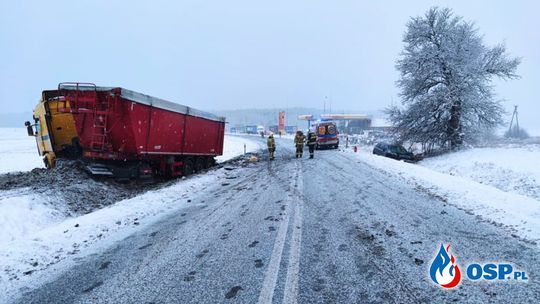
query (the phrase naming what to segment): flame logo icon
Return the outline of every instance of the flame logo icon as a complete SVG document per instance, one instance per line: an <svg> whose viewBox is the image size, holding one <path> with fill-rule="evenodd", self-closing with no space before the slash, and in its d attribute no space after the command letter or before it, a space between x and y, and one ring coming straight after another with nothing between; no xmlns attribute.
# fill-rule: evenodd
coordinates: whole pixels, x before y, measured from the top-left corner
<svg viewBox="0 0 540 304"><path fill-rule="evenodd" d="M454 256L449 253L450 245L445 248L443 244L441 244L439 251L433 261L430 268L430 276L433 281L437 284L444 288L454 288L460 283L461 279L461 274L460 270L458 266L455 262Z"/></svg>

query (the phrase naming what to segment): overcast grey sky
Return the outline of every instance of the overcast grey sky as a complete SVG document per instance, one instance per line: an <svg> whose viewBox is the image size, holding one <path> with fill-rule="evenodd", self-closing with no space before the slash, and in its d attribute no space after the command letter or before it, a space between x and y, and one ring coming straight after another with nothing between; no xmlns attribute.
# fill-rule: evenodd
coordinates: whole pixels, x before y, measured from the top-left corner
<svg viewBox="0 0 540 304"><path fill-rule="evenodd" d="M60 81L85 81L107 86L120 86L206 110L306 106L322 108L325 95L332 101L332 109L378 110L397 100L395 61L402 47L401 39L409 17L422 14L431 6L449 7L466 19L475 21L488 45L505 41L511 54L524 58L518 71L522 79L495 83L498 96L507 100L508 110L514 104L521 105L520 119L523 125L540 130L539 114L540 58L540 1L530 1L301 1L200 1L5 1L0 2L0 111L4 113L30 111L39 99L41 90L56 87Z"/></svg>

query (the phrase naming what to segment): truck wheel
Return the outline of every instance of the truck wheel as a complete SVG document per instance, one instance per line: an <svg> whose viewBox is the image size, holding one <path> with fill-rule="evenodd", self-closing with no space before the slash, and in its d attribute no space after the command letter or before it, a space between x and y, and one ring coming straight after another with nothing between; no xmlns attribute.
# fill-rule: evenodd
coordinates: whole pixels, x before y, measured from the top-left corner
<svg viewBox="0 0 540 304"><path fill-rule="evenodd" d="M212 167L215 163L215 161L213 157L207 157L205 160L205 169L208 169Z"/></svg>
<svg viewBox="0 0 540 304"><path fill-rule="evenodd" d="M187 159L184 161L183 170L183 176L188 176L192 174L193 174L193 161L191 159Z"/></svg>
<svg viewBox="0 0 540 304"><path fill-rule="evenodd" d="M43 162L44 164L46 169L51 169L51 167L48 160L46 156L44 157L43 158Z"/></svg>
<svg viewBox="0 0 540 304"><path fill-rule="evenodd" d="M55 167L56 163L56 159L54 155L55 154L48 153L47 152L43 158L43 161L47 169L51 169Z"/></svg>
<svg viewBox="0 0 540 304"><path fill-rule="evenodd" d="M194 170L196 173L201 172L204 168L204 163L205 159L202 157L197 157L195 161L195 170Z"/></svg>

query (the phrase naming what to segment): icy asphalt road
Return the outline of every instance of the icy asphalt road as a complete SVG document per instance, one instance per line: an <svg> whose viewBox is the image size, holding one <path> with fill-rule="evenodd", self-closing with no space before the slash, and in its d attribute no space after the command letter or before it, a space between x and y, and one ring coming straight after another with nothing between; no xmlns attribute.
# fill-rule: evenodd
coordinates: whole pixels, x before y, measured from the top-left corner
<svg viewBox="0 0 540 304"><path fill-rule="evenodd" d="M374 169L370 165L337 151L317 151L315 159L295 159L291 140L278 140L277 158L274 162L263 161L247 168L240 168L230 171L235 178L223 180L223 184L212 185L192 199L195 204L122 241L101 254L90 256L52 282L24 294L18 303L306 303L374 303L471 302L532 303L540 299L540 255L537 248L513 237L504 229L482 221L477 217L407 184L400 178ZM507 261L528 272L530 283L495 283L463 281L455 290L443 290L431 283L428 277L429 264L441 243L450 243L463 273L468 262Z"/></svg>

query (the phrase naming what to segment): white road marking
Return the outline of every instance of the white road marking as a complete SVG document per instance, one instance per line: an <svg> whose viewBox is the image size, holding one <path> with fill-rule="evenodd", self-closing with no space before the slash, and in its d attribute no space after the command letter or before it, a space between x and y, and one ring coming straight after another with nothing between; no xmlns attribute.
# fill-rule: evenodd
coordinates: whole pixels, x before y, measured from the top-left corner
<svg viewBox="0 0 540 304"><path fill-rule="evenodd" d="M281 222L275 241L274 246L269 264L266 272L261 291L258 301L259 304L271 304L273 299L274 291L276 286L283 250L288 230L290 215L290 207L291 197L288 197L286 203L285 217Z"/></svg>
<svg viewBox="0 0 540 304"><path fill-rule="evenodd" d="M296 304L298 295L298 283L300 267L300 253L301 247L302 225L302 211L303 207L301 198L300 199L295 200L295 207L291 241L290 243L289 260L284 290L283 303L292 304ZM301 173L297 179L297 191L302 193L303 189L303 183Z"/></svg>
<svg viewBox="0 0 540 304"><path fill-rule="evenodd" d="M259 298L257 303L264 304L271 304L273 301L274 293L276 286L285 243L287 238L291 213L291 207L294 202L294 217L290 243L289 258L285 283L284 288L283 303L297 304L298 288L298 283L300 267L300 255L302 227L302 207L301 199L295 199L295 195L287 196L285 216L281 223L276 237L272 254L265 276ZM297 162L295 165L296 172L295 177L291 183L291 193L303 191L303 182L301 178L301 170Z"/></svg>

